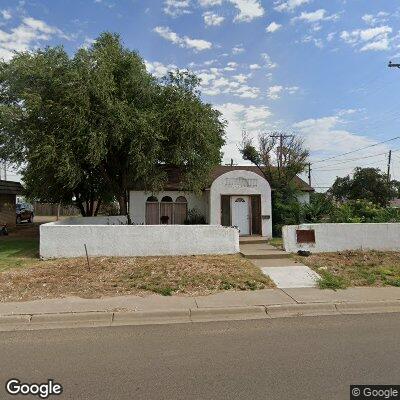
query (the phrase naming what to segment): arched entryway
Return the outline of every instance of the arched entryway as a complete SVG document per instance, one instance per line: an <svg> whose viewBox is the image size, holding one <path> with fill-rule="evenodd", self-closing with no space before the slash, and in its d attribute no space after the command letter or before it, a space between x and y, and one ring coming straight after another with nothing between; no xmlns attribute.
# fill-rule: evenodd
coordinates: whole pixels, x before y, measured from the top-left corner
<svg viewBox="0 0 400 400"><path fill-rule="evenodd" d="M173 224L173 218L174 214L173 209L174 211L174 206L172 198L169 196L164 196L161 201L160 206L160 223L163 224Z"/></svg>
<svg viewBox="0 0 400 400"><path fill-rule="evenodd" d="M187 203L187 199L183 196L179 196L176 200L174 206L174 224L180 224L180 225L184 224L187 217L188 208Z"/></svg>

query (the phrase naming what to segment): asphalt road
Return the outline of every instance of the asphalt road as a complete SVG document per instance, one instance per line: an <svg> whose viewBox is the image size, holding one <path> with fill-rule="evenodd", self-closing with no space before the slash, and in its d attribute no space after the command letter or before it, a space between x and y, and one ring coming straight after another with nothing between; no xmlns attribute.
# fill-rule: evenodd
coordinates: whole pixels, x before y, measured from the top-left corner
<svg viewBox="0 0 400 400"><path fill-rule="evenodd" d="M30 396L10 396L6 394L4 384L12 376L24 382L41 382L53 378L64 386L63 394L51 399L119 399L281 399L285 400L332 399L349 399L349 384L400 384L400 314L316 317L250 321L201 323L190 324L36 331L28 332L0 332L0 399L31 398Z"/></svg>

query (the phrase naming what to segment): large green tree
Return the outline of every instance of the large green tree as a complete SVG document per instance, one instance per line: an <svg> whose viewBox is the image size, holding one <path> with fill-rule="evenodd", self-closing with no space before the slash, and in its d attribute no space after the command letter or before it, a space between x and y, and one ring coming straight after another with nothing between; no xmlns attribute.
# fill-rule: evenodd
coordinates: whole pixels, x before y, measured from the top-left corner
<svg viewBox="0 0 400 400"><path fill-rule="evenodd" d="M30 196L49 201L75 201L83 215L93 215L103 199L115 198L119 201L121 214L127 213L127 195L129 187L139 182L150 190L161 190L166 180L165 166L181 168L184 189L197 190L204 186L211 170L221 159L220 149L224 142L224 122L220 120L220 114L209 105L203 102L198 91L199 80L190 73L177 71L160 82L147 72L143 61L137 53L124 47L118 35L103 33L88 49L80 49L72 58L60 47L18 54L9 62L0 64L0 155L21 165L23 177Z"/></svg>
<svg viewBox="0 0 400 400"><path fill-rule="evenodd" d="M385 207L396 194L395 182L390 182L387 178L387 174L384 173L377 168L361 168L359 167L354 170L353 176L337 177L335 181L328 192L331 195L338 201L357 200L366 200Z"/></svg>

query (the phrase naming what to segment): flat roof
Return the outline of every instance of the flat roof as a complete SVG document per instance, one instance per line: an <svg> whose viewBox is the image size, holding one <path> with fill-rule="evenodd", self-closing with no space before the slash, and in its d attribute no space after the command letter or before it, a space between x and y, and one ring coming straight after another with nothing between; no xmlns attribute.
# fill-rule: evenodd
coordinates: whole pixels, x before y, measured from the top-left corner
<svg viewBox="0 0 400 400"><path fill-rule="evenodd" d="M20 182L19 182L0 180L0 194L6 194L17 195L22 193L23 188Z"/></svg>

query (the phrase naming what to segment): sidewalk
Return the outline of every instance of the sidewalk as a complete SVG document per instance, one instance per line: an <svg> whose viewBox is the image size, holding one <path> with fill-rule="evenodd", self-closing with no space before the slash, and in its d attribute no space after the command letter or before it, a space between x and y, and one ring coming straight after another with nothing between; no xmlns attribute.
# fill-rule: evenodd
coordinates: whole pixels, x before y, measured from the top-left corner
<svg viewBox="0 0 400 400"><path fill-rule="evenodd" d="M271 278L278 288L312 288L317 286L317 282L320 276L310 268L292 259L290 254L269 244L267 240L259 237L242 237L240 240L240 251L243 256L251 261L255 265L260 268L263 273Z"/></svg>
<svg viewBox="0 0 400 400"><path fill-rule="evenodd" d="M146 297L132 296L125 296L97 299L67 298L8 303L0 303L0 331L99 326L135 325L142 324L177 323L228 320L263 319L282 317L389 312L400 312L400 288L394 287L373 288L363 287L335 291L312 288L280 289L269 289L241 292L225 292L204 296L187 297L179 296L166 297L157 295L151 295Z"/></svg>

